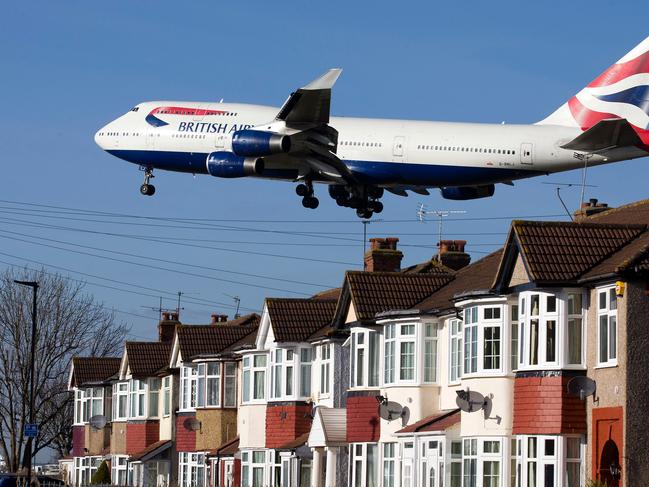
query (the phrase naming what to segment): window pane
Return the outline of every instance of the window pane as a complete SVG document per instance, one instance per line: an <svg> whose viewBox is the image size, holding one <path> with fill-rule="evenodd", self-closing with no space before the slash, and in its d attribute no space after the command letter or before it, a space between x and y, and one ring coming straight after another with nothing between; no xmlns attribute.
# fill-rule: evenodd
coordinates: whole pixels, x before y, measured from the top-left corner
<svg viewBox="0 0 649 487"><path fill-rule="evenodd" d="M568 295L568 314L573 315L582 313L582 293L572 293Z"/></svg>
<svg viewBox="0 0 649 487"><path fill-rule="evenodd" d="M545 464L544 467L544 487L554 487L555 483L554 482L554 465L552 464Z"/></svg>
<svg viewBox="0 0 649 487"><path fill-rule="evenodd" d="M609 316L609 341L610 345L609 350L609 359L616 359L616 348L617 346L616 341L617 337L616 324L616 316Z"/></svg>
<svg viewBox="0 0 649 487"><path fill-rule="evenodd" d="M530 314L533 316L538 316L539 314L539 295L533 295L531 296L530 305Z"/></svg>
<svg viewBox="0 0 649 487"><path fill-rule="evenodd" d="M600 316L599 325L599 362L603 363L608 361L608 315Z"/></svg>
<svg viewBox="0 0 649 487"><path fill-rule="evenodd" d="M581 364L582 360L582 318L570 318L568 321L568 363L575 365Z"/></svg>
<svg viewBox="0 0 649 487"><path fill-rule="evenodd" d="M430 340L426 340L424 346L424 382L434 382L436 379L437 346L437 341Z"/></svg>
<svg viewBox="0 0 649 487"><path fill-rule="evenodd" d="M484 327L484 343L483 356L484 354L483 365L484 369L489 370L496 370L500 368L500 327Z"/></svg>
<svg viewBox="0 0 649 487"><path fill-rule="evenodd" d="M380 357L379 353L380 345L379 341L381 336L376 332L370 332L369 337L369 368L368 366L369 379L368 386L378 386L379 382L379 374L380 370L379 363Z"/></svg>
<svg viewBox="0 0 649 487"><path fill-rule="evenodd" d="M518 323L513 323L511 327L511 344L510 349L511 353L510 358L510 367L512 371L518 369Z"/></svg>
<svg viewBox="0 0 649 487"><path fill-rule="evenodd" d="M556 311L556 305L557 301L555 296L547 296L546 299L546 312L551 313L557 312Z"/></svg>
<svg viewBox="0 0 649 487"><path fill-rule="evenodd" d="M530 365L537 365L538 363L539 332L539 319L532 319L530 322L530 339L529 362Z"/></svg>
<svg viewBox="0 0 649 487"><path fill-rule="evenodd" d="M609 310L613 310L617 309L617 298L615 288L611 288L609 291Z"/></svg>
<svg viewBox="0 0 649 487"><path fill-rule="evenodd" d="M400 380L414 380L414 342L404 342L400 344Z"/></svg>
<svg viewBox="0 0 649 487"><path fill-rule="evenodd" d="M556 321L552 320L548 320L546 323L546 362L556 362Z"/></svg>

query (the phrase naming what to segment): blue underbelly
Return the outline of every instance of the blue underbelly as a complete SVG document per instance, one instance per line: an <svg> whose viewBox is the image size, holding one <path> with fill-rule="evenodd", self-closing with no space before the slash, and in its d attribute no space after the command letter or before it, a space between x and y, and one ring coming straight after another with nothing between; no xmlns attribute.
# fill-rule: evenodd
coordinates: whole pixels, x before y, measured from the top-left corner
<svg viewBox="0 0 649 487"><path fill-rule="evenodd" d="M418 164L403 162L387 162L344 160L343 162L350 168L361 183L386 185L391 184L409 186L425 186L429 187L442 186L472 185L519 179L541 174L541 171L494 167L478 167L432 164ZM206 163L207 153L193 152L185 152L130 150L107 150L114 156L133 163L145 166L151 166L157 169L198 174L206 174ZM297 175L297 171L268 169L259 177L273 179L294 179Z"/></svg>

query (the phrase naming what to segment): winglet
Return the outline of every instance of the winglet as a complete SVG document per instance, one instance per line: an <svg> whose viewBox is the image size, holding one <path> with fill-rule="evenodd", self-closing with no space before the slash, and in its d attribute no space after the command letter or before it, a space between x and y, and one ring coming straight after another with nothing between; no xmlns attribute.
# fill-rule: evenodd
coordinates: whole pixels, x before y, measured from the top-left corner
<svg viewBox="0 0 649 487"><path fill-rule="evenodd" d="M331 89L335 83L342 72L342 68L334 68L330 69L318 78L312 81L300 89L307 90L314 90Z"/></svg>

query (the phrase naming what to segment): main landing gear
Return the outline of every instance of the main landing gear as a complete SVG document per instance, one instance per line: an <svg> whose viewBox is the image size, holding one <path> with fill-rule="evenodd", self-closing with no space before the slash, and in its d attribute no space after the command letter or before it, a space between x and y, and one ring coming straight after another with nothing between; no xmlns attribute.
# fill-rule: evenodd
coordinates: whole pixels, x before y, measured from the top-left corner
<svg viewBox="0 0 649 487"><path fill-rule="evenodd" d="M384 192L383 188L372 186L351 187L342 185L329 185L329 194L336 202L340 206L354 208L359 218L368 219L375 213L381 213L383 210L383 204L378 200L383 196Z"/></svg>
<svg viewBox="0 0 649 487"><path fill-rule="evenodd" d="M296 187L296 191L297 195L302 197L302 203L305 208L316 209L319 205L319 200L314 195L314 191L312 182L307 180L305 183L301 183Z"/></svg>
<svg viewBox="0 0 649 487"><path fill-rule="evenodd" d="M140 193L146 196L150 196L154 195L155 191L155 186L149 183L150 179L154 177L153 172L153 168L149 167L141 167L140 169L145 173L144 178L144 183L140 187Z"/></svg>

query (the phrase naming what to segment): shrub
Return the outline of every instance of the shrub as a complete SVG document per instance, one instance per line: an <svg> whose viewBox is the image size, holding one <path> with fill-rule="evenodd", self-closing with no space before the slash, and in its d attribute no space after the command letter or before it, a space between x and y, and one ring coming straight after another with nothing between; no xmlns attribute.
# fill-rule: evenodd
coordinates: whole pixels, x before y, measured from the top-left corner
<svg viewBox="0 0 649 487"><path fill-rule="evenodd" d="M105 460L103 460L99 467L92 477L90 484L93 485L111 485L111 478L109 469L107 464Z"/></svg>

